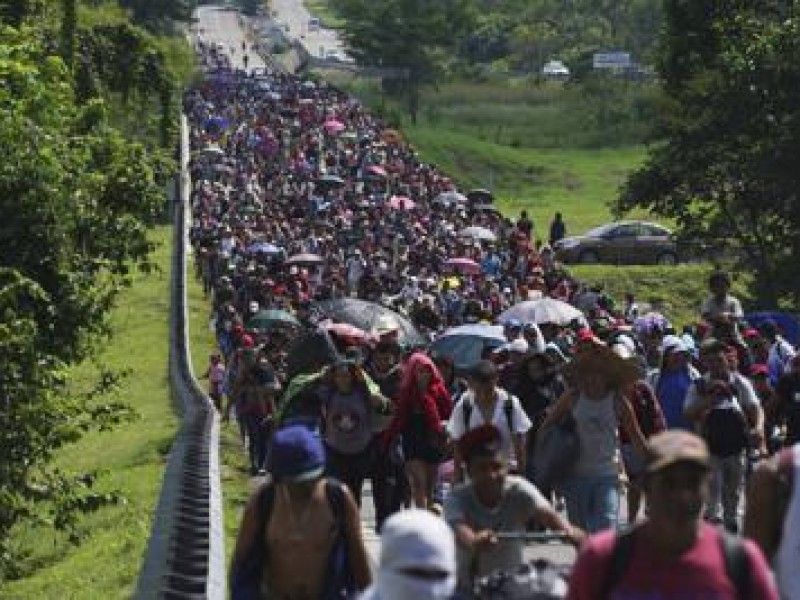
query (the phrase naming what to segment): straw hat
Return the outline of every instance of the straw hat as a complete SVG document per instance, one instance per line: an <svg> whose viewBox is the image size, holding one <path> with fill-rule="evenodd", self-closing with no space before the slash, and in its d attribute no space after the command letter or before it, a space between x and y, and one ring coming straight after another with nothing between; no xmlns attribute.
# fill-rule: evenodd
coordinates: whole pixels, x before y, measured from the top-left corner
<svg viewBox="0 0 800 600"><path fill-rule="evenodd" d="M573 361L563 367L564 374L567 379L579 384L587 375L599 373L607 377L610 387L621 388L636 382L641 378L641 367L639 362L635 357L629 358L624 358L607 345L593 344L580 352Z"/></svg>

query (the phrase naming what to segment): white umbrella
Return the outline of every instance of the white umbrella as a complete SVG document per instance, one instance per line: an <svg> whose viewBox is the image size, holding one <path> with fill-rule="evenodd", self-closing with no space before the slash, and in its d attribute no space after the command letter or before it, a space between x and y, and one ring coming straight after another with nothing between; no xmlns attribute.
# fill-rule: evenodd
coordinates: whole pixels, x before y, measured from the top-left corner
<svg viewBox="0 0 800 600"><path fill-rule="evenodd" d="M447 191L440 194L434 199L434 203L447 207L454 205L462 205L466 204L467 200L466 196L456 191Z"/></svg>
<svg viewBox="0 0 800 600"><path fill-rule="evenodd" d="M469 237L478 240L492 242L496 241L497 237L490 229L483 227L475 226L471 226L462 230L459 234L460 237Z"/></svg>
<svg viewBox="0 0 800 600"><path fill-rule="evenodd" d="M582 312L568 303L552 298L541 298L543 299L525 301L515 305L503 312L499 317L500 322L506 323L510 321L515 320L525 323L543 324L548 323L562 326L567 325L576 319L583 320L584 316Z"/></svg>

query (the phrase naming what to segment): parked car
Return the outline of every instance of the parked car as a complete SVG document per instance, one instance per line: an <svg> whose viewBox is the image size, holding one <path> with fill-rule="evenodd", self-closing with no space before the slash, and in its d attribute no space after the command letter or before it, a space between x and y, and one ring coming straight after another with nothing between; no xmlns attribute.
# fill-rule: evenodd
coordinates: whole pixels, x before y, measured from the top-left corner
<svg viewBox="0 0 800 600"><path fill-rule="evenodd" d="M556 259L566 263L648 264L675 265L679 260L679 252L673 233L661 225L640 221L620 221L606 224L591 230L581 236L569 237L557 242L554 248Z"/></svg>
<svg viewBox="0 0 800 600"><path fill-rule="evenodd" d="M562 61L550 60L542 67L542 74L546 77L557 79L565 79L569 78L570 72L567 66Z"/></svg>

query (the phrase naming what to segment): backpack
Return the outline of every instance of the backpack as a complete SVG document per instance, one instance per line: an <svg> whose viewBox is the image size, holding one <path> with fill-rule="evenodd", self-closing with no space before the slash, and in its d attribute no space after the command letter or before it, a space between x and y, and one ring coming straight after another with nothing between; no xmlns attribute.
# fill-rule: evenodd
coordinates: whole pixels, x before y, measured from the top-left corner
<svg viewBox="0 0 800 600"><path fill-rule="evenodd" d="M513 402L511 394L506 394L506 398L503 407L509 431L512 437L514 435L513 410ZM467 401L465 397L462 406L465 432L469 430L469 424L474 407L472 401Z"/></svg>
<svg viewBox="0 0 800 600"><path fill-rule="evenodd" d="M275 499L275 485L267 484L260 489L257 498L258 513L257 530L259 534L245 559L238 565L234 567L231 585L231 600L258 600L262 598L261 592L262 570L269 553L263 533L269 523ZM335 480L329 479L325 483L325 494L338 529L338 535L329 557L323 600L335 600L353 597L356 591L347 555L345 494L343 484Z"/></svg>
<svg viewBox="0 0 800 600"><path fill-rule="evenodd" d="M719 540L724 560L726 574L736 591L736 599L741 600L749 600L751 585L750 562L743 540L723 530L719 530ZM603 583L602 594L601 598L609 598L615 587L623 578L632 559L635 545L634 535L636 530L632 529L618 535L614 543L609 569Z"/></svg>
<svg viewBox="0 0 800 600"><path fill-rule="evenodd" d="M736 455L749 446L749 428L746 418L739 406L712 407L704 418L701 428L701 433L707 444L712 455L723 458ZM733 398L738 401L735 386L732 386Z"/></svg>

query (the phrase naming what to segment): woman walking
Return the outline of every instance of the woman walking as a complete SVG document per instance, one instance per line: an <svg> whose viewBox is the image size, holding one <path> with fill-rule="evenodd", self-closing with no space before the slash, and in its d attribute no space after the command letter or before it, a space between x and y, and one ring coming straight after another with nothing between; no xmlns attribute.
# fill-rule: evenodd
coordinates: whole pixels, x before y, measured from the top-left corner
<svg viewBox="0 0 800 600"><path fill-rule="evenodd" d="M452 407L452 400L445 384L436 366L426 354L415 353L409 359L406 365L398 396L398 407L393 421L384 438L384 444L390 444L398 435L402 435L402 443L413 504L418 508L430 508L433 503L433 493L437 478L439 464L446 458L446 434L443 422L449 418Z"/></svg>
<svg viewBox="0 0 800 600"><path fill-rule="evenodd" d="M595 343L582 351L563 371L572 388L562 396L544 421L543 428L560 422L570 415L574 419L581 449L570 474L560 485L565 500L570 521L591 533L618 526L619 516L619 463L620 445L618 431L620 424L628 435L636 451L645 454L646 443L629 401L624 395L629 386L639 379L641 370L635 360L625 360L605 345Z"/></svg>

